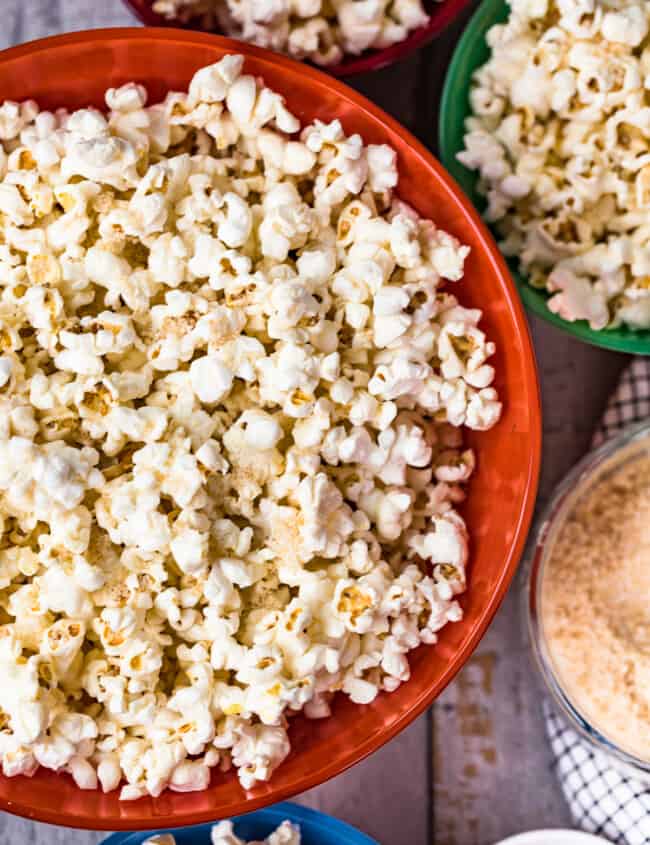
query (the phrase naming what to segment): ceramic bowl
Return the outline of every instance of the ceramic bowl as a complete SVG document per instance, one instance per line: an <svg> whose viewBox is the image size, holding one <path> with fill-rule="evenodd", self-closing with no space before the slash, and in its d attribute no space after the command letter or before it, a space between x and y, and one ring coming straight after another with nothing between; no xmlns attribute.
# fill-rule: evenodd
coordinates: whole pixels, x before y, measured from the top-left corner
<svg viewBox="0 0 650 845"><path fill-rule="evenodd" d="M513 836L496 844L497 845L607 845L606 839L586 833L572 830L558 829L545 829L525 833Z"/></svg>
<svg viewBox="0 0 650 845"><path fill-rule="evenodd" d="M333 76L344 77L380 70L405 58L437 37L462 11L471 0L425 0L425 7L429 15L428 23L411 32L404 40L385 48L367 51L358 56L348 55L340 62L322 69ZM201 22L195 18L185 22L180 22L176 19L169 19L153 11L152 0L124 0L125 3L142 22L149 26L175 27L180 26L195 29L201 29Z"/></svg>
<svg viewBox="0 0 650 845"><path fill-rule="evenodd" d="M575 703L567 689L572 684L556 670L545 629L542 609L547 563L551 559L557 539L574 509L601 482L639 461L646 461L650 455L650 424L646 421L630 425L582 458L558 485L535 527L526 566L526 578L523 599L527 632L536 665L557 710L570 725L596 750L609 759L612 765L626 775L650 785L650 761L639 758L628 748L619 745Z"/></svg>
<svg viewBox="0 0 650 845"><path fill-rule="evenodd" d="M300 827L302 845L380 845L377 842L356 829L326 814L292 803L287 802L233 819L235 834L245 841L264 839L284 821L288 820ZM176 841L176 845L210 845L210 832L213 824L200 825L159 832L172 832ZM131 833L115 833L100 845L141 845L151 833L150 831Z"/></svg>
<svg viewBox="0 0 650 845"><path fill-rule="evenodd" d="M434 700L470 656L498 608L517 567L533 511L540 461L540 407L535 361L524 313L512 280L491 236L462 192L431 154L405 129L369 101L336 80L308 66L244 44L197 32L139 27L72 33L18 46L0 54L0 89L3 97L18 100L33 96L45 108L102 106L104 89L135 79L147 86L151 103L161 99L169 89L185 89L195 70L233 51L245 54L247 72L264 77L269 86L285 95L289 107L304 121L340 119L348 133L359 132L368 143L390 143L398 152L401 197L471 248L464 279L452 287L466 306L484 308L483 326L496 345L496 386L505 402L502 421L489 432L468 432L467 443L477 449L478 467L463 510L472 540L468 590L462 598L464 620L445 627L436 646L418 648L411 656L412 678L392 694L381 694L371 705L359 706L342 696L334 701L332 717L314 722L299 716L291 719L290 736L293 751L269 781L245 793L234 774L215 773L210 787L202 793L179 794L167 791L158 797L120 803L116 793L80 791L69 777L40 769L33 778L0 779L0 809L59 825L92 829L131 830L175 827L239 815L309 789L357 763L400 732Z"/></svg>

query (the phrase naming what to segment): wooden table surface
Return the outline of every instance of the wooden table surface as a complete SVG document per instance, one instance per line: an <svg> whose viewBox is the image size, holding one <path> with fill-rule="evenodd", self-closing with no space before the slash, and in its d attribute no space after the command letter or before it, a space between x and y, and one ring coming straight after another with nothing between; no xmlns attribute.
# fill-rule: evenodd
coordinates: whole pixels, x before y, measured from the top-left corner
<svg viewBox="0 0 650 845"><path fill-rule="evenodd" d="M356 825L386 845L490 845L502 837L536 827L565 825L571 822L551 768L551 756L544 737L537 681L529 660L519 613L520 586L515 583L495 620L471 661L430 710L395 740L349 772L296 799ZM539 504L543 503L558 480L587 448L590 433L627 358L580 344L531 317L542 387L544 410L544 452ZM438 97L451 52L470 12L431 46L398 66L354 80L354 85L415 132L435 153ZM134 17L116 0L0 0L0 48L59 32L95 27L134 25ZM0 845L93 845L105 835L39 825L4 814L0 816Z"/></svg>

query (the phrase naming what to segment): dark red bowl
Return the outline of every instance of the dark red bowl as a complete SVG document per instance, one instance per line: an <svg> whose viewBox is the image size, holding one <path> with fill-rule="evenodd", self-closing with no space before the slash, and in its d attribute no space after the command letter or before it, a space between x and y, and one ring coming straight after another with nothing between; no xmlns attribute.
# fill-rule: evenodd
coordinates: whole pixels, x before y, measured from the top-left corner
<svg viewBox="0 0 650 845"><path fill-rule="evenodd" d="M469 4L470 0L425 0L425 6L429 15L429 23L411 32L406 39L387 48L366 51L361 56L346 56L340 63L320 68L335 77L344 77L379 70L402 60L438 36L459 14ZM122 0L145 25L160 27L179 27L202 31L200 21L196 19L184 22L174 19L170 20L152 10L153 0Z"/></svg>
<svg viewBox="0 0 650 845"><path fill-rule="evenodd" d="M464 278L452 288L466 306L483 308L482 327L497 345L495 386L505 402L501 422L487 432L467 432L467 442L477 450L478 465L463 512L472 539L468 591L461 597L464 619L443 629L437 646L421 646L409 656L412 677L392 694L381 693L370 706L355 705L345 695L335 698L332 717L312 722L300 715L290 720L291 753L269 781L244 792L234 773L215 772L207 791L185 794L166 791L160 797L120 803L117 794L78 790L69 776L41 769L32 777L0 778L0 810L63 826L112 830L165 829L240 815L282 800L320 784L363 759L399 733L431 704L471 655L503 599L523 550L535 502L541 452L541 413L535 360L524 312L503 258L471 203L431 154L396 121L346 85L308 66L246 44L203 33L138 27L71 33L25 44L0 53L0 96L15 100L34 98L43 108L103 106L105 88L136 80L147 86L151 102L159 101L168 90L185 90L195 70L235 51L245 56L245 71L264 78L268 85L285 96L289 108L304 122L339 119L348 133L359 132L368 143L388 143L398 151L399 196L471 248Z"/></svg>

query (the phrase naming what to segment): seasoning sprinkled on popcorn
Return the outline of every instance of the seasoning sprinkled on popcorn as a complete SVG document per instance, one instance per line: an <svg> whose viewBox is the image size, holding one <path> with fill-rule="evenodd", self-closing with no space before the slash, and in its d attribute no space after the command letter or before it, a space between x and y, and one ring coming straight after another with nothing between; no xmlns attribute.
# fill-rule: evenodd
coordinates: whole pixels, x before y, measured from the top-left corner
<svg viewBox="0 0 650 845"><path fill-rule="evenodd" d="M39 766L70 773L80 788L118 790L122 799L206 789L213 769L235 769L244 789L269 779L291 750L288 729L292 713L325 718L336 690L364 704L409 679L408 651L436 641L438 629L462 616L456 596L464 589L469 536L457 511L476 459L463 445L461 426L484 430L498 422L501 406L492 384L492 344L479 327L480 311L463 308L442 283L460 278L467 249L396 198L395 152L346 135L339 121L301 127L280 96L243 71L243 58L231 55L195 74L186 93L169 93L163 103L147 106L143 87L132 83L106 92L108 111L40 112L33 102L0 106L0 672L0 761L4 775L33 774Z"/></svg>
<svg viewBox="0 0 650 845"><path fill-rule="evenodd" d="M633 329L650 328L650 238L648 228L650 201L650 110L648 106L650 3L625 0L511 0L509 21L492 27L486 36L492 57L474 75L471 97L472 116L466 121L465 149L457 157L466 166L479 172L479 191L487 197L486 218L499 231L503 252L518 259L531 284L549 292L548 308L567 321L586 320L595 331L625 324Z"/></svg>
<svg viewBox="0 0 650 845"><path fill-rule="evenodd" d="M422 0L290 0L154 0L152 9L168 18L182 21L199 20L206 29L218 27L224 34L250 42L262 47L286 53L298 59L307 59L324 66L336 64L347 54L358 55L369 49L381 49L402 41L414 30L425 25L429 20Z"/></svg>

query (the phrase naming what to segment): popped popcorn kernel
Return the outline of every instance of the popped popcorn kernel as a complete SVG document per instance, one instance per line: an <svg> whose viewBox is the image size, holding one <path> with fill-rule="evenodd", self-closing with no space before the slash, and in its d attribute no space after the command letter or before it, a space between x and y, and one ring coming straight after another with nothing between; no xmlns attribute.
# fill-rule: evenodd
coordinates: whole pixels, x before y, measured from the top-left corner
<svg viewBox="0 0 650 845"><path fill-rule="evenodd" d="M397 199L398 175L395 152L346 135L339 121L302 127L279 95L244 73L243 58L231 56L196 73L187 93L169 93L162 104L147 105L147 91L135 82L106 92L107 111L39 112L33 103L0 105L0 143L10 165L0 181L0 575L3 615L0 636L0 763L5 776L33 774L40 766L69 773L80 789L120 790L120 800L207 789L213 768L234 768L244 789L271 778L290 752L287 715L303 711L311 718L326 718L337 690L363 704L409 680L408 653L463 614L455 597L464 590L469 537L456 507L475 466L474 451L463 447L462 426L483 430L497 422L502 407L493 385L493 346L480 327L481 311L465 308L441 286L460 277L467 249ZM299 843L298 832L285 823L267 842ZM230 828L219 825L212 841L232 841Z"/></svg>

